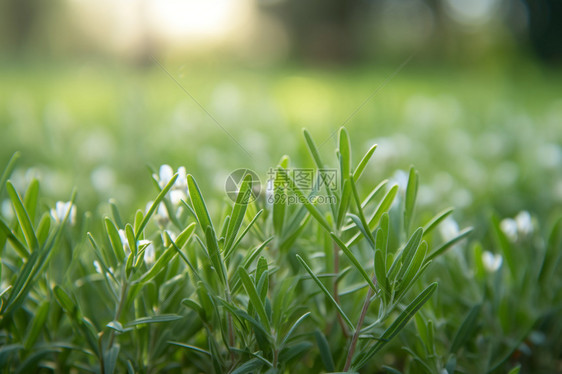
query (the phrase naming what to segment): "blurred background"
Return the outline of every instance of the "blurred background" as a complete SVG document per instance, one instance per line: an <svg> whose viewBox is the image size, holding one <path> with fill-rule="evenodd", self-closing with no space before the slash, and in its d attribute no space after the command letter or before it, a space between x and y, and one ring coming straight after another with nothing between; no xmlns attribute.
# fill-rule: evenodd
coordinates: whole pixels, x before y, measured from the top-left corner
<svg viewBox="0 0 562 374"><path fill-rule="evenodd" d="M73 186L78 186L78 207L98 211L113 196L128 215L156 194L149 175L162 164L184 165L206 189L222 195L225 177L236 168L248 167L264 177L285 153L291 155L294 167L312 165L302 139L301 128L308 128L331 166L335 165L336 130L344 124L350 131L356 163L373 142L380 144L365 178L371 185L388 176L401 183L411 163L421 170L420 203L435 210L451 205L461 208L458 219L474 222L494 209L504 216L512 216L524 208L541 217L551 217L562 204L562 2L557 0L237 0L52 0L3 0L0 4L0 161L3 166L16 150L23 154L13 179L22 187L34 176L39 176L47 196L67 200Z"/></svg>

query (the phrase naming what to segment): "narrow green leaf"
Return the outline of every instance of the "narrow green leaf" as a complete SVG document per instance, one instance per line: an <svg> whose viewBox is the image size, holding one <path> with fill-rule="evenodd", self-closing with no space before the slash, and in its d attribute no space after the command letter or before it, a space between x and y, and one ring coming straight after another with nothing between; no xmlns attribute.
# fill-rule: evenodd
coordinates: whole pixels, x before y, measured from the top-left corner
<svg viewBox="0 0 562 374"><path fill-rule="evenodd" d="M54 294L57 301L66 312L70 314L73 314L76 308L74 303L71 298L64 289L57 285L53 288L53 290Z"/></svg>
<svg viewBox="0 0 562 374"><path fill-rule="evenodd" d="M343 188L339 206L336 220L336 224L338 228L342 226L348 210L351 199L351 194L352 194L350 181L349 179L345 181Z"/></svg>
<svg viewBox="0 0 562 374"><path fill-rule="evenodd" d="M319 350L321 359L327 372L333 372L336 370L333 358L330 349L329 344L325 336L319 329L315 329L314 334L315 339Z"/></svg>
<svg viewBox="0 0 562 374"><path fill-rule="evenodd" d="M210 217L201 193L199 188L195 180L192 175L188 175L187 178L188 188L190 197L196 216L201 228L205 231L209 227L214 230Z"/></svg>
<svg viewBox="0 0 562 374"><path fill-rule="evenodd" d="M154 213L157 209L159 205L173 186L178 177L177 172L170 180L166 186L159 193L146 214L141 222L138 227L135 233L135 238L138 240L140 237L140 235L148 223L150 219Z"/></svg>
<svg viewBox="0 0 562 374"><path fill-rule="evenodd" d="M129 222L125 227L125 232L129 247L134 256L136 256L138 252L137 243L132 225Z"/></svg>
<svg viewBox="0 0 562 374"><path fill-rule="evenodd" d="M380 203L371 217L368 221L368 226L369 230L373 230L379 222L383 214L389 210L391 206L398 191L398 185L393 185ZM355 236L350 239L346 244L349 246L351 246L357 242L360 238L360 233L358 232Z"/></svg>
<svg viewBox="0 0 562 374"><path fill-rule="evenodd" d="M38 241L37 239L29 216L18 193L12 183L9 180L6 184L9 195L17 217L19 223L24 235L27 244L31 252L36 251L39 247Z"/></svg>
<svg viewBox="0 0 562 374"><path fill-rule="evenodd" d="M44 244L46 241L48 237L51 225L51 219L49 214L48 213L44 213L40 221L36 231L37 238L40 246Z"/></svg>
<svg viewBox="0 0 562 374"><path fill-rule="evenodd" d="M316 146L309 132L305 129L303 129L303 134L305 138L306 143L310 153L314 160L318 169L324 169L324 165L321 159L320 155Z"/></svg>
<svg viewBox="0 0 562 374"><path fill-rule="evenodd" d="M24 201L24 205L27 212L29 216L31 222L34 222L36 217L36 213L39 191L39 182L37 179L33 179L28 187L25 194Z"/></svg>
<svg viewBox="0 0 562 374"><path fill-rule="evenodd" d="M309 341L304 341L291 346L287 347L280 352L279 357L279 361L286 362L296 358L300 356L312 347L312 343L308 342Z"/></svg>
<svg viewBox="0 0 562 374"><path fill-rule="evenodd" d="M261 215L263 213L263 209L257 212L257 213L246 227L238 237L228 252L225 252L224 257L225 261L230 256L237 247L241 241L249 231L254 225L257 220Z"/></svg>
<svg viewBox="0 0 562 374"><path fill-rule="evenodd" d="M404 248L401 252L399 256L396 257L395 261L391 267L391 270L400 260L401 266L398 272L396 279L403 279L404 275L409 267L412 260L421 243L423 232L423 228L418 228L412 235Z"/></svg>
<svg viewBox="0 0 562 374"><path fill-rule="evenodd" d="M375 252L374 261L374 268L377 281L378 285L383 291L383 296L386 301L386 297L390 292L388 281L386 277L386 269L384 259L381 250L377 249Z"/></svg>
<svg viewBox="0 0 562 374"><path fill-rule="evenodd" d="M404 274L403 278L401 279L400 288L405 290L409 288L415 277L415 276L422 267L424 263L424 259L427 252L428 248L427 242L423 241L418 247L413 258Z"/></svg>
<svg viewBox="0 0 562 374"><path fill-rule="evenodd" d="M351 176L350 182L354 199L355 201L359 217L364 230L363 234L365 235L374 250L375 247L375 240L370 229L361 206L361 202L359 196L356 185L352 177Z"/></svg>
<svg viewBox="0 0 562 374"><path fill-rule="evenodd" d="M349 138L347 131L344 127L340 127L338 143L339 145L339 152L341 156L341 173L342 179L350 176L353 180L353 176L350 175L351 171L351 146Z"/></svg>
<svg viewBox="0 0 562 374"><path fill-rule="evenodd" d="M409 234L409 230L414 213L415 203L417 195L419 180L419 176L417 172L414 167L410 167L409 176L406 190L404 210L404 227L406 234Z"/></svg>
<svg viewBox="0 0 562 374"><path fill-rule="evenodd" d="M213 230L209 225L205 231L206 242L209 253L209 257L214 268L217 273L222 284L225 285L227 282L227 277L223 259L222 259L216 238Z"/></svg>
<svg viewBox="0 0 562 374"><path fill-rule="evenodd" d="M328 290L300 255L297 254L296 257L298 260L316 283L338 311L348 325L353 331L354 326L349 317L345 313L340 306L335 300Z"/></svg>
<svg viewBox="0 0 562 374"><path fill-rule="evenodd" d="M211 353L208 351L198 347L183 343L180 342L170 341L167 343L171 344L185 348L186 348L195 352L203 354L207 356L211 356Z"/></svg>
<svg viewBox="0 0 562 374"><path fill-rule="evenodd" d="M113 248L112 256L112 260L117 261L117 263L122 263L125 258L124 244L122 241L117 228L113 222L107 216L104 220L106 231L108 235L110 242L112 250Z"/></svg>
<svg viewBox="0 0 562 374"><path fill-rule="evenodd" d="M0 228L6 236L20 257L24 259L28 258L30 254L28 250L24 244L20 240L17 236L9 227L4 221L4 220L0 218Z"/></svg>
<svg viewBox="0 0 562 374"><path fill-rule="evenodd" d="M367 164L371 158L375 151L377 147L377 145L376 144L371 147L363 157L353 173L353 180L357 182L365 169Z"/></svg>
<svg viewBox="0 0 562 374"><path fill-rule="evenodd" d="M297 327L312 313L308 312L306 313L300 317L295 322L291 327L281 342L278 349L282 349L289 340L294 332L297 328Z"/></svg>
<svg viewBox="0 0 562 374"><path fill-rule="evenodd" d="M238 273L244 287L249 297L251 304L258 314L263 325L266 331L270 331L270 325L269 320L266 313L265 308L249 275L243 267L238 269Z"/></svg>
<svg viewBox="0 0 562 374"><path fill-rule="evenodd" d="M113 220L116 224L118 228L122 228L124 227L117 205L116 201L113 199L109 199L109 203L113 218ZM135 224L135 229L137 229L136 225Z"/></svg>
<svg viewBox="0 0 562 374"><path fill-rule="evenodd" d="M370 348L365 352L357 356L354 362L353 369L358 370L367 363L370 358L386 345L387 342L389 341L401 331L415 314L430 298L437 287L437 283L432 283L419 294L401 313L391 325L389 328L387 328L379 340Z"/></svg>
<svg viewBox="0 0 562 374"><path fill-rule="evenodd" d="M133 227L134 231L132 232L137 232L139 229L142 222L144 218L144 214L142 210L138 209L140 210L137 210L134 218ZM123 227L121 226L119 226L119 221L116 221L116 223L119 227Z"/></svg>
<svg viewBox="0 0 562 374"><path fill-rule="evenodd" d="M345 244L342 240L337 237L334 233L330 233L332 238L344 253L353 265L359 272L364 279L369 285L375 293L378 292L375 285L359 261L351 251Z"/></svg>
<svg viewBox="0 0 562 374"><path fill-rule="evenodd" d="M454 211L454 209L452 208L447 208L435 215L424 227L424 236L428 235L434 228Z"/></svg>
<svg viewBox="0 0 562 374"><path fill-rule="evenodd" d="M35 314L27 330L25 340L25 349L30 350L34 345L41 331L45 327L45 323L50 307L50 301L45 301L36 309Z"/></svg>
<svg viewBox="0 0 562 374"><path fill-rule="evenodd" d="M232 370L231 374L243 374L258 373L263 366L264 364L261 359L255 358L253 358L245 362L233 371Z"/></svg>
<svg viewBox="0 0 562 374"><path fill-rule="evenodd" d="M519 374L521 369L521 364L518 364L518 365L511 369L508 373L509 374Z"/></svg>
<svg viewBox="0 0 562 374"><path fill-rule="evenodd" d="M550 284L550 279L559 261L562 245L562 217L556 221L551 230L548 240L546 249L539 274L539 281L542 284Z"/></svg>
<svg viewBox="0 0 562 374"><path fill-rule="evenodd" d="M232 209L231 217L225 237L226 239L224 249L227 253L234 242L242 224L251 194L252 178L252 174L247 174L244 178L241 184L236 201Z"/></svg>
<svg viewBox="0 0 562 374"><path fill-rule="evenodd" d="M458 242L469 235L473 230L474 229L470 227L463 230L455 237L443 244L426 257L426 262L431 260L445 252L445 251Z"/></svg>
<svg viewBox="0 0 562 374"><path fill-rule="evenodd" d="M126 324L124 328L132 327L145 324L159 323L175 321L183 318L183 316L176 314L162 314L160 315L150 316L138 318Z"/></svg>
<svg viewBox="0 0 562 374"><path fill-rule="evenodd" d="M450 353L456 354L461 347L465 345L468 340L473 334L478 326L477 323L479 316L481 308L481 304L479 304L472 307L468 314L459 328L456 333L450 348Z"/></svg>
<svg viewBox="0 0 562 374"><path fill-rule="evenodd" d="M11 157L6 166L0 178L0 197L6 184L6 182L11 174L14 168L16 163L20 156L20 152L15 152Z"/></svg>
<svg viewBox="0 0 562 374"><path fill-rule="evenodd" d="M117 365L117 361L120 349L120 345L114 345L114 346L104 353L104 374L113 374L115 371Z"/></svg>

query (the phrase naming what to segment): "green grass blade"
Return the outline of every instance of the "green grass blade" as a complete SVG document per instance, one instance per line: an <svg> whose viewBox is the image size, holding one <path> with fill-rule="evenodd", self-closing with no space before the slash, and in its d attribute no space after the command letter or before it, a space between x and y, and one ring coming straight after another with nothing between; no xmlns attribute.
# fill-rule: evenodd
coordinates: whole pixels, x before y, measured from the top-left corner
<svg viewBox="0 0 562 374"><path fill-rule="evenodd" d="M236 201L232 208L231 217L226 234L226 240L224 248L224 252L228 252L234 242L243 222L251 193L252 174L247 174L241 184Z"/></svg>
<svg viewBox="0 0 562 374"><path fill-rule="evenodd" d="M107 216L104 221L106 231L109 238L110 244L113 251L111 252L112 256L111 256L113 261L117 261L117 263L122 263L125 258L124 244L122 241L117 228L113 222Z"/></svg>
<svg viewBox="0 0 562 374"><path fill-rule="evenodd" d="M452 208L447 208L435 215L424 227L424 236L428 235L433 229L437 227L440 222L441 222L453 212L455 210Z"/></svg>
<svg viewBox="0 0 562 374"><path fill-rule="evenodd" d="M335 300L328 290L312 270L306 262L301 256L297 254L296 257L298 260L316 283L338 311L352 331L354 329L354 325L338 303Z"/></svg>
<svg viewBox="0 0 562 374"><path fill-rule="evenodd" d="M357 182L365 169L368 163L375 151L377 147L377 145L376 144L371 147L363 157L353 173L353 180Z"/></svg>
<svg viewBox="0 0 562 374"><path fill-rule="evenodd" d="M468 341L475 331L477 327L477 323L481 308L480 304L472 307L461 325L456 333L450 348L450 353L454 354Z"/></svg>
<svg viewBox="0 0 562 374"><path fill-rule="evenodd" d="M159 205L173 186L178 177L177 172L170 180L168 183L157 196L143 219L140 224L135 234L135 238L138 240L141 234L152 216L157 209Z"/></svg>
<svg viewBox="0 0 562 374"><path fill-rule="evenodd" d="M401 331L415 314L430 298L437 287L437 283L432 283L419 294L401 313L391 325L389 328L387 328L379 340L372 347L362 354L358 355L353 365L354 370L358 370L366 364L369 359L381 349L395 336Z"/></svg>
<svg viewBox="0 0 562 374"><path fill-rule="evenodd" d="M375 293L378 292L375 285L359 261L351 251L345 244L342 240L337 237L334 233L330 233L332 238L344 253L353 265L359 272L364 279L369 285Z"/></svg>
<svg viewBox="0 0 562 374"><path fill-rule="evenodd" d="M332 354L330 350L329 344L324 334L317 328L314 332L314 336L316 341L322 362L327 372L335 372L335 366Z"/></svg>
<svg viewBox="0 0 562 374"><path fill-rule="evenodd" d="M419 178L418 172L416 171L414 167L410 167L409 176L406 190L404 210L404 227L406 234L410 234L409 233L411 222L413 218L416 198L418 190Z"/></svg>
<svg viewBox="0 0 562 374"><path fill-rule="evenodd" d="M11 157L6 166L0 178L0 196L2 195L5 184L6 186L6 181L7 181L12 172L15 167L16 163L20 156L20 152L15 152Z"/></svg>
<svg viewBox="0 0 562 374"><path fill-rule="evenodd" d="M355 201L359 217L362 225L364 229L362 230L364 235L365 235L374 250L375 248L375 240L370 229L361 206L361 201L357 189L356 184L351 176L350 181L353 196Z"/></svg>
<svg viewBox="0 0 562 374"><path fill-rule="evenodd" d="M258 294L254 284L251 279L247 271L242 267L238 269L238 273L244 287L248 295L251 304L256 311L266 331L270 331L270 324L264 305L261 300Z"/></svg>
<svg viewBox="0 0 562 374"><path fill-rule="evenodd" d="M304 129L303 130L303 134L308 148L310 153L313 158L316 165L318 169L324 169L324 164L321 159L320 155L316 146L308 130Z"/></svg>
<svg viewBox="0 0 562 374"><path fill-rule="evenodd" d="M188 175L187 180L189 193L193 208L201 228L205 231L209 227L214 230L211 219L208 212L206 205L204 201L200 190L195 180L192 175Z"/></svg>
<svg viewBox="0 0 562 374"><path fill-rule="evenodd" d="M0 218L0 230L2 230L20 257L26 259L29 257L30 253L26 246L20 240L17 236L8 226L4 221L4 220Z"/></svg>
<svg viewBox="0 0 562 374"><path fill-rule="evenodd" d="M37 238L29 216L25 208L20 196L13 185L9 180L6 184L7 190L11 200L19 223L24 235L27 245L31 252L38 250L39 246Z"/></svg>
<svg viewBox="0 0 562 374"><path fill-rule="evenodd" d="M282 349L288 341L292 335L293 333L297 328L306 318L310 316L311 312L306 313L300 317L295 322L291 327L281 342L278 349Z"/></svg>
<svg viewBox="0 0 562 374"><path fill-rule="evenodd" d="M37 179L33 179L27 189L24 198L24 205L29 216L31 222L35 222L36 214L39 192L39 182Z"/></svg>
<svg viewBox="0 0 562 374"><path fill-rule="evenodd" d="M469 235L470 235L473 230L472 226L464 229L455 237L443 244L426 257L426 262L432 260L443 253L452 246Z"/></svg>
<svg viewBox="0 0 562 374"><path fill-rule="evenodd" d="M339 152L341 156L341 170L342 182L343 178L347 178L349 175L352 179L354 176L350 176L351 170L351 146L349 138L347 131L344 127L340 127L338 143L339 145Z"/></svg>

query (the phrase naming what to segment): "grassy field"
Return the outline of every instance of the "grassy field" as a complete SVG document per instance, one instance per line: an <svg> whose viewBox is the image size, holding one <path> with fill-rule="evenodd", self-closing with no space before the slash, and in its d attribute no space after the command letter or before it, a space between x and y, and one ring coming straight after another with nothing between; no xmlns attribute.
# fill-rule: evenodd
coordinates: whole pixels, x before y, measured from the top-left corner
<svg viewBox="0 0 562 374"><path fill-rule="evenodd" d="M358 371L362 372L461 373L508 372L551 373L561 370L562 321L560 315L562 277L556 270L562 249L562 75L533 65L489 69L407 66L396 74L396 66L322 70L292 67L276 70L225 68L218 62L189 66L162 63L161 67L129 68L92 63L63 66L0 65L0 170L18 150L20 157L2 181L1 243L0 370L7 372L193 372L270 373ZM293 180L275 192L301 199L301 204L271 203L264 189L272 168L281 165L272 183L285 177L282 170L336 168L337 186L303 194ZM225 193L226 176L240 167L254 170L261 180L262 196L252 202L229 200ZM76 190L73 211L56 200L68 201ZM316 193L336 198L328 204L319 203ZM362 158L374 144L379 144L367 164ZM240 185L241 191L251 191L248 180Z"/></svg>

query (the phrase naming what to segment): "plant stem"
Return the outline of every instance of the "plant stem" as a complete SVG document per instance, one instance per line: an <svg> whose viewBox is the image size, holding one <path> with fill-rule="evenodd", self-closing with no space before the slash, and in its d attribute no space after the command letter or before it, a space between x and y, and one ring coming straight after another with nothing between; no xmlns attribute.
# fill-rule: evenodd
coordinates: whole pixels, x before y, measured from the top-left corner
<svg viewBox="0 0 562 374"><path fill-rule="evenodd" d="M120 315L124 306L125 301L127 292L128 284L129 283L125 280L122 284L119 303L116 309L116 314L115 312L114 320L117 321L120 317ZM111 349L114 341L115 335L115 331L113 330L112 329L108 346L108 349Z"/></svg>
<svg viewBox="0 0 562 374"><path fill-rule="evenodd" d="M373 295L373 291L370 286L367 295L364 302L360 317L358 323L351 341L347 357L344 369L342 370L345 372L349 371L351 366L352 360L356 347L361 329L363 324L370 304L370 300ZM376 281L376 277L373 277L373 283L377 282Z"/></svg>
<svg viewBox="0 0 562 374"><path fill-rule="evenodd" d="M334 254L334 273L337 274L339 273L339 248L335 242L333 246ZM341 315L337 312L337 317L339 325L341 326L342 332L345 338L349 338L349 333L346 325ZM338 276L334 277L333 286L334 299L336 303L340 304L338 288Z"/></svg>

